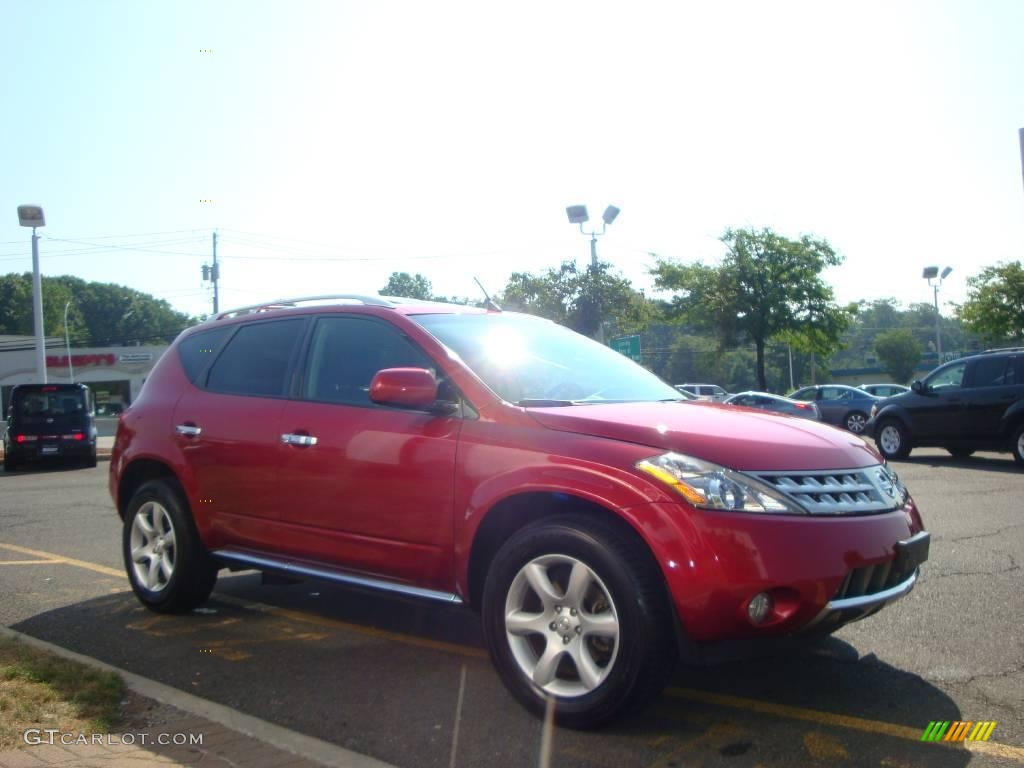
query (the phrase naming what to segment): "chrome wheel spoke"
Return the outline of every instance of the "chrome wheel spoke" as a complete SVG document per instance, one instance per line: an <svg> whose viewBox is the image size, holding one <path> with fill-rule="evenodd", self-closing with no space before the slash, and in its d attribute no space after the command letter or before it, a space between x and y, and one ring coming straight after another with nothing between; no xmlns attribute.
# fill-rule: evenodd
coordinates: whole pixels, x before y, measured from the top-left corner
<svg viewBox="0 0 1024 768"><path fill-rule="evenodd" d="M592 690L598 686L601 681L603 672L594 661L584 643L578 641L571 644L570 655L574 663L581 682L588 691Z"/></svg>
<svg viewBox="0 0 1024 768"><path fill-rule="evenodd" d="M159 584L158 576L160 561L156 556L150 558L150 560L146 576L145 583L146 588L153 589Z"/></svg>
<svg viewBox="0 0 1024 768"><path fill-rule="evenodd" d="M507 631L514 635L544 634L548 629L550 617L542 613L528 613L520 611L515 611L506 615L505 624Z"/></svg>
<svg viewBox="0 0 1024 768"><path fill-rule="evenodd" d="M535 561L529 564L525 570L525 576L530 586L540 599L546 610L549 610L554 604L562 599L556 592L554 587L550 580L546 568Z"/></svg>
<svg viewBox="0 0 1024 768"><path fill-rule="evenodd" d="M538 660L533 670L532 677L534 683L540 687L544 687L550 684L554 681L559 661L567 649L560 647L554 640L549 640L543 654Z"/></svg>
<svg viewBox="0 0 1024 768"><path fill-rule="evenodd" d="M148 543L133 548L131 552L132 561L135 563L140 563L152 556L152 546Z"/></svg>
<svg viewBox="0 0 1024 768"><path fill-rule="evenodd" d="M605 637L614 639L618 639L619 629L617 618L612 613L600 613L598 614L583 614L583 620L581 623L583 636L591 635L601 637Z"/></svg>
<svg viewBox="0 0 1024 768"><path fill-rule="evenodd" d="M592 582L593 576L592 572L588 566L581 562L576 562L572 567L568 585L565 596L566 601L569 605L579 609L582 607L583 600L589 587Z"/></svg>
<svg viewBox="0 0 1024 768"><path fill-rule="evenodd" d="M173 570L173 564L167 552L164 552L160 559L160 570L164 578L164 582L168 582L170 580Z"/></svg>

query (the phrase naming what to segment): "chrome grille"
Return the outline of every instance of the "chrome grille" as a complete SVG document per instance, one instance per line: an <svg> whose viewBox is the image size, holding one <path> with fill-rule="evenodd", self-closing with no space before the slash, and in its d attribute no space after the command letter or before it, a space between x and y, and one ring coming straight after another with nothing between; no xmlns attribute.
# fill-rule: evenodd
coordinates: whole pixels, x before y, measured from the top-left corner
<svg viewBox="0 0 1024 768"><path fill-rule="evenodd" d="M871 467L847 470L800 472L757 472L751 474L772 486L814 515L853 515L889 511L902 505L906 494L893 472L880 465Z"/></svg>

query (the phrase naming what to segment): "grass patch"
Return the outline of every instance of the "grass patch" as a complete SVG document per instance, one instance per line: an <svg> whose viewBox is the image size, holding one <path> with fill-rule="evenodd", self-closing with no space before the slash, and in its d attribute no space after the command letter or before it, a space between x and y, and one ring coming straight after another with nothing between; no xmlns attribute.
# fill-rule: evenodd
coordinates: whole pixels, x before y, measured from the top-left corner
<svg viewBox="0 0 1024 768"><path fill-rule="evenodd" d="M55 728L68 733L109 733L120 721L120 704L124 694L124 682L114 673L97 670L44 651L38 650L13 639L0 638L0 750L23 746L22 733L29 728Z"/></svg>

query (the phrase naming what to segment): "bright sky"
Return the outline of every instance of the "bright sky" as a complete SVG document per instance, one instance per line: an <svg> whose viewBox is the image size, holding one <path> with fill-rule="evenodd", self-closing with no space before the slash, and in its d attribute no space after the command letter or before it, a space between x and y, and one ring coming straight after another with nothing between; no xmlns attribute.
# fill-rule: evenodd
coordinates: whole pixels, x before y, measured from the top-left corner
<svg viewBox="0 0 1024 768"><path fill-rule="evenodd" d="M939 296L943 302L964 299L965 278L998 261L1024 259L1024 192L1018 131L1024 122L1024 3L1019 0L828 3L778 2L381 2L138 2L0 1L0 148L0 273L31 271L30 232L17 226L17 204L43 205L48 225L40 231L43 273L121 283L153 294L192 314L210 311L200 272L215 228L220 232L221 308L308 294L378 291L392 271L422 272L439 293L477 297L474 274L496 293L513 270L538 271L567 259L589 260L589 241L565 220L565 205L585 203L595 221L609 202L623 211L599 243L599 254L644 289L651 252L687 261L717 259L723 250L717 238L729 226L769 226L784 234L825 236L848 261L827 276L841 301L893 296L906 303L932 300L920 269L929 264L954 267Z"/></svg>

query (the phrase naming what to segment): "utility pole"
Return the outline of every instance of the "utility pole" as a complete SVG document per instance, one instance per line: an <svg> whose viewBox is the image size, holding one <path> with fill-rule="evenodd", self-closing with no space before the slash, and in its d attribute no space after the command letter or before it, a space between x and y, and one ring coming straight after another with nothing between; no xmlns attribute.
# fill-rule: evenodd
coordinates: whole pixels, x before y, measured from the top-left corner
<svg viewBox="0 0 1024 768"><path fill-rule="evenodd" d="M214 230L212 240L213 250L212 266L207 264L202 265L202 280L212 282L213 286L213 312L215 316L219 311L219 288L218 284L219 276L219 266L217 260L217 234Z"/></svg>
<svg viewBox="0 0 1024 768"><path fill-rule="evenodd" d="M217 260L217 233L215 229L212 236L213 258L211 273L211 277L213 285L213 311L215 315L219 312L219 289L218 285L219 275L219 268Z"/></svg>

